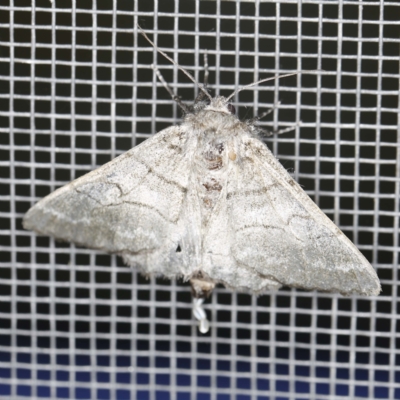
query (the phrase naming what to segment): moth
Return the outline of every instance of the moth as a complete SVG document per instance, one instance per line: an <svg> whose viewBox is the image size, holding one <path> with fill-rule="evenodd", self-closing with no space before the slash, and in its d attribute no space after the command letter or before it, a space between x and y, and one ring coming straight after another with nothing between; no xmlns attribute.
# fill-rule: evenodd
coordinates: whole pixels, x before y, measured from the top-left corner
<svg viewBox="0 0 400 400"><path fill-rule="evenodd" d="M184 112L183 121L162 131L103 166L77 179L42 199L27 212L23 220L23 228L64 241L121 256L126 264L139 269L143 274L182 279L191 283L194 300L193 311L202 333L210 328L201 304L218 283L230 289L255 294L259 294L285 286L343 294L376 295L380 294L380 283L375 271L363 255L329 218L324 214L280 164L260 138L261 129L257 125L257 119L239 121L230 100L240 90L267 80L263 80L239 89L228 97L211 97L205 85L199 85L200 94L192 106L187 106L175 95L155 67L156 74ZM174 63L165 53L157 50ZM178 65L194 81L193 77Z"/></svg>

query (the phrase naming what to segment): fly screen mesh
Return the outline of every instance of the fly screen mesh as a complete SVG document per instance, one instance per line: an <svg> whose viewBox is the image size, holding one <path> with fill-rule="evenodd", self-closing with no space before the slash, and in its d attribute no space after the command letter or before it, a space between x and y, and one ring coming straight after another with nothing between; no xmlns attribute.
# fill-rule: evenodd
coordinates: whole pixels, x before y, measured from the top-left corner
<svg viewBox="0 0 400 400"><path fill-rule="evenodd" d="M398 292L399 216L399 2L384 1L273 1L109 0L1 0L0 5L0 227L0 397L14 399L137 399L141 400L356 399L400 399L400 333ZM204 305L212 327L208 334L200 334L191 313L191 295L188 283L140 276L118 257L60 242L23 230L21 220L28 208L55 189L109 161L168 126L179 122L181 112L150 67L154 63L181 100L192 103L199 90L179 69L162 56L138 33L137 24L163 50L202 83L204 75L204 54L208 55L211 95L229 95L236 88L269 76L301 71L307 72L248 88L233 99L239 118L245 119L274 108L259 124L270 131L294 126L294 130L265 140L272 152L327 215L344 231L377 270L383 289L380 296L370 298L286 289L256 297L218 287Z"/></svg>

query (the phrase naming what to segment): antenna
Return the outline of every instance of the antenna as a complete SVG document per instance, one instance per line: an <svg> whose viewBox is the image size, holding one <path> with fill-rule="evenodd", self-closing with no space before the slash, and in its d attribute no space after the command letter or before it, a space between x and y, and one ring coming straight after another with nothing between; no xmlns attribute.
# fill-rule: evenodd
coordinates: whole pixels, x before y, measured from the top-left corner
<svg viewBox="0 0 400 400"><path fill-rule="evenodd" d="M244 86L234 91L226 100L228 101L238 93L241 91L253 86L255 86L261 83L268 81L296 75L303 73L308 73L320 71L322 70L303 70L293 73L286 74L275 77L276 76L263 79L260 80Z"/></svg>
<svg viewBox="0 0 400 400"><path fill-rule="evenodd" d="M178 67L190 80L198 86L198 87L210 100L211 102L212 98L211 95L195 80L193 76L177 63L164 52L157 47L154 43L154 42L149 39L147 35L142 28L138 25L137 26L140 32L149 43L161 54L174 65Z"/></svg>

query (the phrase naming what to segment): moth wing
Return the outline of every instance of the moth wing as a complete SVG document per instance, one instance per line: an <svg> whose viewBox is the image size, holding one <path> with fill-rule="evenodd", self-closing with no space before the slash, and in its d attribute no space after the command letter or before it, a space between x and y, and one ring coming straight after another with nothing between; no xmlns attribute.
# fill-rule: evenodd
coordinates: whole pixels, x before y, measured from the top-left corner
<svg viewBox="0 0 400 400"><path fill-rule="evenodd" d="M374 269L354 245L340 230L316 205L291 177L263 143L254 138L247 138L242 141L240 156L230 175L227 192L227 208L233 233L232 254L238 264L257 271L261 279L269 279L286 286L347 294L378 295L381 289L379 280Z"/></svg>
<svg viewBox="0 0 400 400"><path fill-rule="evenodd" d="M148 273L160 273L174 276L178 274L177 268L183 268L174 258L179 234L177 222L186 193L190 168L190 156L186 151L187 132L181 127L173 126L161 132L101 167L66 185L41 200L28 211L23 220L24 228L83 246L121 255L129 265L138 267Z"/></svg>

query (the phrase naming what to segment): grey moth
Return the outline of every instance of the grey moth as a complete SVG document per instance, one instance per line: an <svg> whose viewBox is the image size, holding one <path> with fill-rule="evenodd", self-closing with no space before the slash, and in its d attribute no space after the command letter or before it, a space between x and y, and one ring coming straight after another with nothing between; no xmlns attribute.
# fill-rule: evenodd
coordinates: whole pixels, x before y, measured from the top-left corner
<svg viewBox="0 0 400 400"><path fill-rule="evenodd" d="M25 229L104 252L120 255L127 265L134 267L145 274L190 281L194 298L193 312L199 323L201 332L208 331L208 322L201 304L218 283L233 290L259 294L285 286L345 294L378 295L381 289L379 280L375 271L363 255L329 218L323 213L286 171L260 139L260 130L255 119L241 122L236 116L229 97L211 97L204 85L200 87L200 94L192 106L186 106L171 92L185 113L182 122L162 131L108 163L62 187L38 202L24 215L23 224Z"/></svg>

